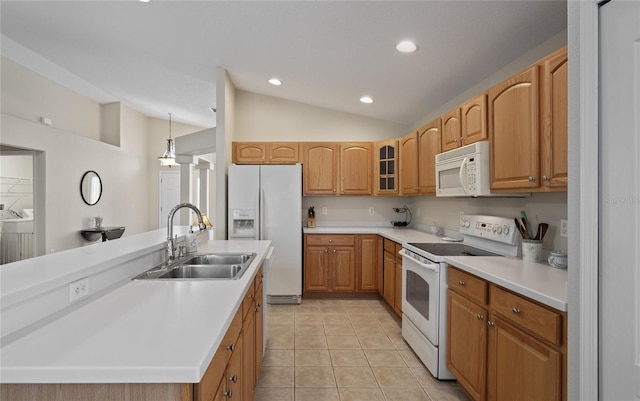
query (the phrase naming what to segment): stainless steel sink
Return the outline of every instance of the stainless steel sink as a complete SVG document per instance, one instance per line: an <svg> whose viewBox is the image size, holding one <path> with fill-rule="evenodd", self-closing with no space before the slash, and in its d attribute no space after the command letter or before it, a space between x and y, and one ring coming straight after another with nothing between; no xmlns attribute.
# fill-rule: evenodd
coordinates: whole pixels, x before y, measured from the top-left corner
<svg viewBox="0 0 640 401"><path fill-rule="evenodd" d="M166 280L232 280L239 279L244 273L250 265L256 255L255 253L221 253L215 253L190 255L169 265L163 265L157 266L135 277L134 280L145 280L149 279Z"/></svg>
<svg viewBox="0 0 640 401"><path fill-rule="evenodd" d="M245 263L252 258L254 254L246 253L233 253L225 254L222 253L218 254L202 254L194 256L186 260L183 264L188 265L220 265L241 264Z"/></svg>
<svg viewBox="0 0 640 401"><path fill-rule="evenodd" d="M157 277L161 279L231 279L238 278L243 269L243 265L180 265Z"/></svg>

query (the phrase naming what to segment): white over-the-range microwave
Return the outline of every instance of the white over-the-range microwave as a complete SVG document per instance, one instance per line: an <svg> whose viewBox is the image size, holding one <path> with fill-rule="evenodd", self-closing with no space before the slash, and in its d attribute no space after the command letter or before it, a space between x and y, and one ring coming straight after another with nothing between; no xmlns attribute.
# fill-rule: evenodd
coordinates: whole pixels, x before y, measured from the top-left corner
<svg viewBox="0 0 640 401"><path fill-rule="evenodd" d="M531 195L527 193L521 193L507 194L490 192L490 147L488 141L480 141L436 155L436 197L524 197Z"/></svg>

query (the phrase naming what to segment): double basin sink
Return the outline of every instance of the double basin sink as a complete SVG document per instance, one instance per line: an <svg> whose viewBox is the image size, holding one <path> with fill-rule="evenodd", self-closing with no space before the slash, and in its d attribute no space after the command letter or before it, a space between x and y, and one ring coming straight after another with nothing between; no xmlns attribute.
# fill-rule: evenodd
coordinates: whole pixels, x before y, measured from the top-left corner
<svg viewBox="0 0 640 401"><path fill-rule="evenodd" d="M256 253L221 253L194 254L178 260L169 264L164 264L153 268L135 277L134 280L144 280L148 279L163 280L231 280L238 279L242 276L256 256Z"/></svg>

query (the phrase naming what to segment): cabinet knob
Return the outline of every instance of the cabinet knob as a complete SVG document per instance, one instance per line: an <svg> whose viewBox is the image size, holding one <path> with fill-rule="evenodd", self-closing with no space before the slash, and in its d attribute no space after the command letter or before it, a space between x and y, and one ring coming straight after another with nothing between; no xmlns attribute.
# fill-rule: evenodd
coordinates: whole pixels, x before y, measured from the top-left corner
<svg viewBox="0 0 640 401"><path fill-rule="evenodd" d="M336 249L334 247L333 252L334 253L336 253Z"/></svg>
<svg viewBox="0 0 640 401"><path fill-rule="evenodd" d="M235 350L235 344L232 344L228 346L227 345L226 349L231 351L232 352L236 351Z"/></svg>
<svg viewBox="0 0 640 401"><path fill-rule="evenodd" d="M233 376L229 378L229 382L230 381L234 383L237 383L238 379L237 375L233 375Z"/></svg>
<svg viewBox="0 0 640 401"><path fill-rule="evenodd" d="M513 306L512 311L515 314L519 314L520 312L520 310L518 308L514 307Z"/></svg>
<svg viewBox="0 0 640 401"><path fill-rule="evenodd" d="M253 294L250 295L251 300L255 300L255 295Z"/></svg>
<svg viewBox="0 0 640 401"><path fill-rule="evenodd" d="M529 176L528 179L529 182L531 182L535 181L535 177L531 176Z"/></svg>
<svg viewBox="0 0 640 401"><path fill-rule="evenodd" d="M462 286L466 285L464 284L466 283L462 280L459 280L458 284Z"/></svg>
<svg viewBox="0 0 640 401"><path fill-rule="evenodd" d="M332 243L332 239L329 239L329 243Z"/></svg>
<svg viewBox="0 0 640 401"><path fill-rule="evenodd" d="M484 317L483 315L479 314L476 315L476 316L478 320L482 320Z"/></svg>
<svg viewBox="0 0 640 401"><path fill-rule="evenodd" d="M333 192L337 192L337 189L335 188L334 187Z"/></svg>
<svg viewBox="0 0 640 401"><path fill-rule="evenodd" d="M489 327L493 327L495 325L494 322L488 321L487 322L487 326Z"/></svg>
<svg viewBox="0 0 640 401"><path fill-rule="evenodd" d="M549 181L549 177L548 177L545 175L542 176L543 181Z"/></svg>
<svg viewBox="0 0 640 401"><path fill-rule="evenodd" d="M328 248L327 248L323 251L326 253L328 253Z"/></svg>
<svg viewBox="0 0 640 401"><path fill-rule="evenodd" d="M223 393L223 396L228 398L232 398L232 390L228 390Z"/></svg>

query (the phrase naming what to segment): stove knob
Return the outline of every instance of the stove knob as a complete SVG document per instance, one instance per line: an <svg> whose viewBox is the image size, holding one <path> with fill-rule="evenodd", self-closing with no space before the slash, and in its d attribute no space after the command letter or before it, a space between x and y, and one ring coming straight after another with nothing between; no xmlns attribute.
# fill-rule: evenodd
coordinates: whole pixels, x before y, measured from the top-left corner
<svg viewBox="0 0 640 401"><path fill-rule="evenodd" d="M507 235L509 234L510 230L508 225L505 225L503 231L504 234Z"/></svg>
<svg viewBox="0 0 640 401"><path fill-rule="evenodd" d="M503 230L503 228L499 226L498 228L497 226L497 230L496 230L498 234L502 234Z"/></svg>
<svg viewBox="0 0 640 401"><path fill-rule="evenodd" d="M462 227L465 228L469 228L470 226L470 222L467 220L463 220L462 223Z"/></svg>

